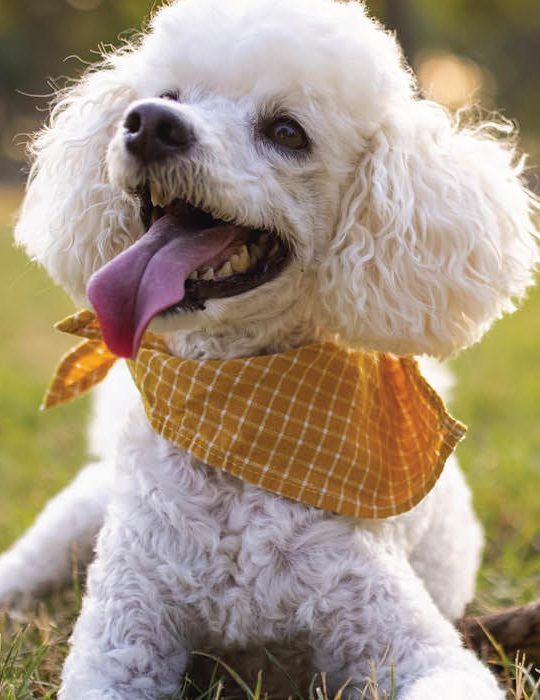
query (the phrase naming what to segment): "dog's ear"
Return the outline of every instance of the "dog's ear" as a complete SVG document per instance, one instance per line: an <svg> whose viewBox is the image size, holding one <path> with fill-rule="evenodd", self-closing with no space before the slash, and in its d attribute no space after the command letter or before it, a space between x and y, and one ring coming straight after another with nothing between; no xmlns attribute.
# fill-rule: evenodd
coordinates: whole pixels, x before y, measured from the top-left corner
<svg viewBox="0 0 540 700"><path fill-rule="evenodd" d="M49 124L38 134L29 148L32 164L26 194L15 231L16 241L25 246L29 255L44 265L55 281L61 283L79 300L84 298L85 281L103 252L102 248L125 236L123 212L130 206L121 193L110 186L106 172L106 150L120 116L132 98L131 90L127 87L120 67L109 65L87 75L80 83L63 93L52 111Z"/></svg>
<svg viewBox="0 0 540 700"><path fill-rule="evenodd" d="M533 216L539 205L522 182L523 160L516 162L510 127L487 124L460 129L442 108L427 101L412 100L398 113L388 116L370 141L345 199L332 248L321 269L321 294L328 316L328 325L350 344L399 353L425 353L438 357L448 356L478 340L495 319L511 309L532 282L539 254Z"/></svg>

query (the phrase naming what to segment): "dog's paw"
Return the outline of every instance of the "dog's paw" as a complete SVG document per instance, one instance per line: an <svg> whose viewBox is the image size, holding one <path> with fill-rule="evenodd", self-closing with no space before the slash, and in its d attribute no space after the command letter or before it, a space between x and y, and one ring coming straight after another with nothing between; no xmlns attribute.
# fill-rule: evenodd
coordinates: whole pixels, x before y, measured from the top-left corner
<svg viewBox="0 0 540 700"><path fill-rule="evenodd" d="M461 672L441 671L422 678L408 686L396 696L398 700L504 700L505 694L497 684L494 677L487 670L482 668L480 674Z"/></svg>
<svg viewBox="0 0 540 700"><path fill-rule="evenodd" d="M132 696L123 695L116 691L111 689L105 689L81 691L79 687L74 689L66 686L61 689L58 695L58 700L132 700Z"/></svg>
<svg viewBox="0 0 540 700"><path fill-rule="evenodd" d="M18 559L12 552L8 552L0 556L0 609L7 609L14 617L31 607L35 600L33 595L32 586L32 577L28 575L30 573L25 571Z"/></svg>

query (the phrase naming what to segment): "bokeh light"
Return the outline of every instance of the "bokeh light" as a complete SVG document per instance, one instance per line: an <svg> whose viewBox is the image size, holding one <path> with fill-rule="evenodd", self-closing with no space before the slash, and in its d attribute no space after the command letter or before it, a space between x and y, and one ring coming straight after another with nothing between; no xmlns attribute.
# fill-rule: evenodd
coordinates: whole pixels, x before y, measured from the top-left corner
<svg viewBox="0 0 540 700"><path fill-rule="evenodd" d="M448 52L424 51L418 55L416 62L416 72L423 91L426 96L452 109L456 109L468 104L480 103L486 106L491 106L496 90L496 83L491 73L470 59Z"/></svg>

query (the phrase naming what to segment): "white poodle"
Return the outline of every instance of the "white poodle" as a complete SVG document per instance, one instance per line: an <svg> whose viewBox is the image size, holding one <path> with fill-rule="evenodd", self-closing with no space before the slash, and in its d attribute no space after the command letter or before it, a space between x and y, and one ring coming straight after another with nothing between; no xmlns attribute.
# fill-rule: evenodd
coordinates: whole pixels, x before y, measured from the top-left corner
<svg viewBox="0 0 540 700"><path fill-rule="evenodd" d="M84 306L89 276L138 240L159 219L196 228L229 229L227 261L213 250L214 270L198 262L182 304L167 290L144 289L153 309L169 307L152 321L152 329L162 333L174 354L188 358L231 358L281 351L331 337L348 346L444 358L475 342L530 286L539 256L532 216L537 205L522 182L523 160L517 160L508 132L489 124L460 128L441 107L420 98L395 39L369 18L361 4L316 0L182 0L159 10L146 36L117 53L63 95L33 145L34 165L16 234L19 242ZM487 669L463 645L452 624L472 597L482 539L465 482L453 457L432 492L409 513L384 520L355 520L286 500L205 465L153 433L127 371L119 365L97 393L91 445L96 458L46 509L29 532L0 559L0 600L7 604L69 580L71 541L87 561L104 519L82 609L63 674L61 700L156 700L174 692L194 650L207 651L229 660L247 674L262 667L275 697L286 697L283 674L264 654L270 648L303 688L316 671L325 671L331 692L348 680L350 697L359 697L373 663L381 690L394 686L398 700L496 700L504 695ZM131 350L148 319L136 318L131 327L114 309L110 329L120 350ZM139 282L118 281L127 302Z"/></svg>

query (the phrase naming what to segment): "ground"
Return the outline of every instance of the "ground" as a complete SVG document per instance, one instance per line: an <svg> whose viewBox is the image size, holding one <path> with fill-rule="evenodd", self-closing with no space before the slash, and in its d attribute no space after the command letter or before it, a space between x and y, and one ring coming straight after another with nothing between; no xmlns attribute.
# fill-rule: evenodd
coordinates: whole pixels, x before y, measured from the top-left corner
<svg viewBox="0 0 540 700"><path fill-rule="evenodd" d="M539 418L540 394L540 292L538 288L515 316L506 318L479 344L452 363L458 382L451 408L454 415L471 427L458 453L475 495L476 508L487 530L486 558L480 575L475 612L531 600L540 594L540 422ZM17 189L0 188L0 288L2 335L0 351L0 550L9 545L30 523L43 504L71 478L84 459L84 430L88 407L88 399L44 413L38 411L40 400L56 361L73 342L52 329L52 323L73 311L70 301L36 266L28 262L22 252L11 247L10 221L21 195ZM4 700L28 700L32 698L54 698L56 678L70 621L78 602L77 584L67 599L50 603L48 611L42 609L26 631L17 624L4 620L0 657L0 698ZM540 693L514 687L513 696L540 700ZM202 693L200 697L216 698L215 689Z"/></svg>

